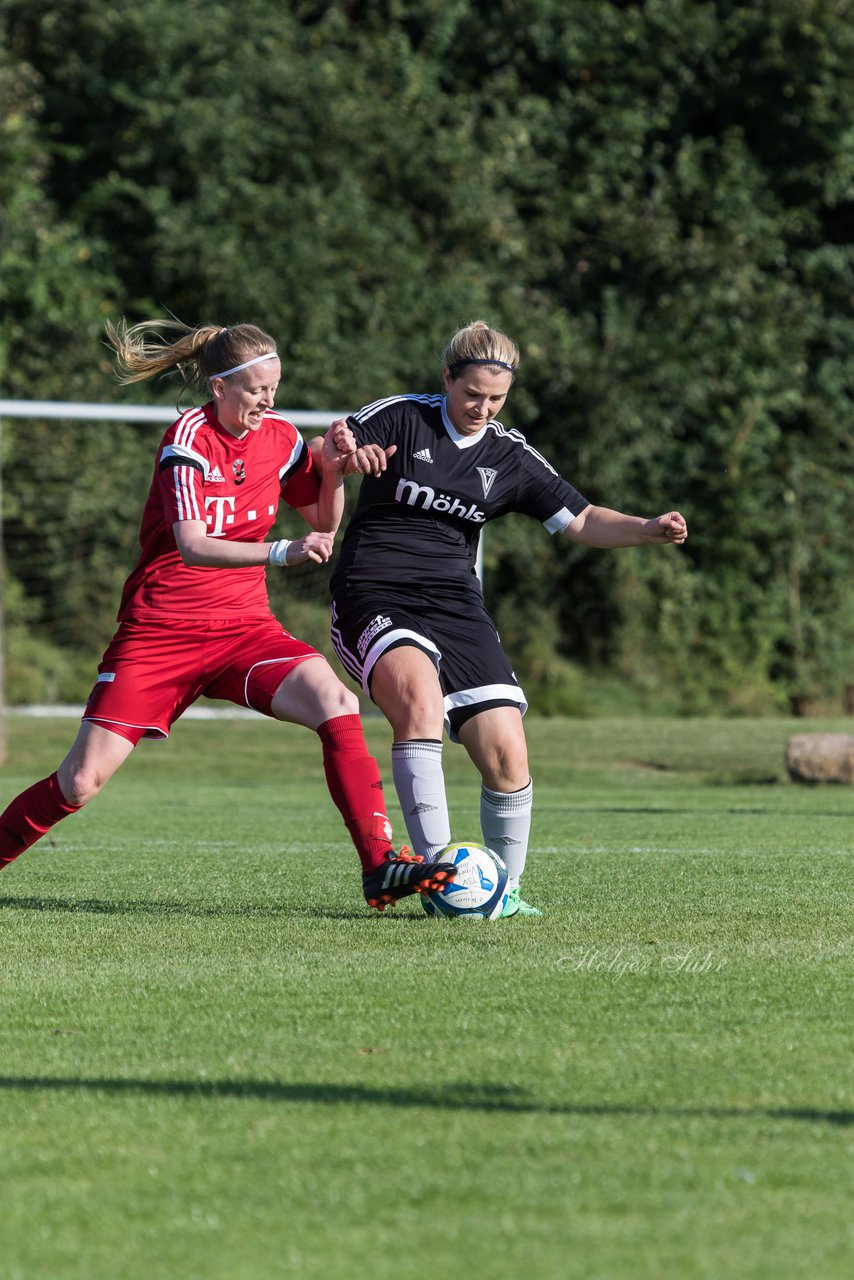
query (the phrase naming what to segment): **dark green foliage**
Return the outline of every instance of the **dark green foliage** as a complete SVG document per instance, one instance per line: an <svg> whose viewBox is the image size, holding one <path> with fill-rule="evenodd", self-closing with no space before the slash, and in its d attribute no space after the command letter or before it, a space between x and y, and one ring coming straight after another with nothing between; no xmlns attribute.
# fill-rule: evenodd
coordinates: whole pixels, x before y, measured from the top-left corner
<svg viewBox="0 0 854 1280"><path fill-rule="evenodd" d="M850 589L854 256L854 6L847 0L699 3L682 0L514 0L486 8L455 0L277 4L150 0L115 7L88 0L3 0L6 49L0 55L2 240L0 371L6 395L117 399L100 337L105 314L137 319L170 311L191 322L253 320L277 334L284 356L283 405L348 408L391 391L438 389L442 344L458 324L482 315L515 335L524 357L507 415L593 501L649 515L680 506L692 535L683 551L583 552L518 521L486 536L487 591L522 676L565 709L592 709L591 676L622 680L636 701L688 712L775 710L797 697L834 700L854 677L854 606ZM111 596L128 563L124 537L113 532L93 592ZM99 465L78 431L61 446L78 473ZM172 391L157 385L119 394L166 401Z"/></svg>

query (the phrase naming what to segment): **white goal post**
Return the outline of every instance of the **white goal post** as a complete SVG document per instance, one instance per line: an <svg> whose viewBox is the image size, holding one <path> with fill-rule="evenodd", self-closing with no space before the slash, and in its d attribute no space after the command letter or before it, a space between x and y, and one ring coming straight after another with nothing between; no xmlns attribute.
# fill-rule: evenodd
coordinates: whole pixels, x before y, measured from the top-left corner
<svg viewBox="0 0 854 1280"><path fill-rule="evenodd" d="M0 399L0 424L4 417L44 420L49 419L150 423L157 422L169 423L174 421L181 411L180 406L148 406L96 403ZM348 411L285 410L278 410L288 421L302 430L313 428L324 431L336 417L344 417Z"/></svg>

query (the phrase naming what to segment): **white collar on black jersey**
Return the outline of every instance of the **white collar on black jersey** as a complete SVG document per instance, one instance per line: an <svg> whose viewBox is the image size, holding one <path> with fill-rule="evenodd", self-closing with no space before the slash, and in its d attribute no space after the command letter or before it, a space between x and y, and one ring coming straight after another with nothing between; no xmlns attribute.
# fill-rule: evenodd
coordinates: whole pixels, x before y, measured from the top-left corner
<svg viewBox="0 0 854 1280"><path fill-rule="evenodd" d="M471 447L479 443L489 426L488 422L475 435L465 435L459 432L452 422L447 411L447 405L446 398L442 398L442 417L445 428L451 440L461 449Z"/></svg>

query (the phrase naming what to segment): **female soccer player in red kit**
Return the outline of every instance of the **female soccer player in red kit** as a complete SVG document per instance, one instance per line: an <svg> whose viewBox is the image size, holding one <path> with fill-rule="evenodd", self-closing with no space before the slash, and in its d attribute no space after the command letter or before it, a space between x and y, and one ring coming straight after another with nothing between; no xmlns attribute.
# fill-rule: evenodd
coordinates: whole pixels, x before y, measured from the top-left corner
<svg viewBox="0 0 854 1280"><path fill-rule="evenodd" d="M176 322L151 322L108 332L122 381L131 383L179 368L190 387L210 389L210 401L182 413L167 431L159 447L140 531L141 555L123 590L117 631L105 653L74 744L57 771L20 794L0 816L0 868L9 864L57 823L95 797L143 737L164 738L183 711L201 696L223 699L314 730L320 738L327 784L360 857L365 901L380 909L406 895L440 886L453 877L454 867L394 853L378 769L365 744L356 696L344 686L318 651L287 633L271 613L266 588L266 567L328 561L343 508L343 471L356 446L350 431L339 424L326 434L315 452L272 407L282 371L274 339L253 325L187 327ZM296 540L267 540L281 499L299 512L313 531ZM167 327L180 334L171 343L157 332Z"/></svg>

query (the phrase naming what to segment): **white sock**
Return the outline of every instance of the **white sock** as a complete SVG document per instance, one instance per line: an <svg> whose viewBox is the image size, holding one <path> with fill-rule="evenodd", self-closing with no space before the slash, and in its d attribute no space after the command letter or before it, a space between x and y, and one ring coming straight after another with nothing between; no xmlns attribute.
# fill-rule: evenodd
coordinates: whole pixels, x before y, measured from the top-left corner
<svg viewBox="0 0 854 1280"><path fill-rule="evenodd" d="M414 853L428 860L435 860L438 855L450 842L450 825L442 766L442 740L416 740L392 743L391 752L393 779Z"/></svg>
<svg viewBox="0 0 854 1280"><path fill-rule="evenodd" d="M519 791L508 793L495 792L482 785L481 794L481 825L484 843L501 857L507 865L511 888L517 886L525 867L531 823L533 788L530 779L528 785Z"/></svg>

